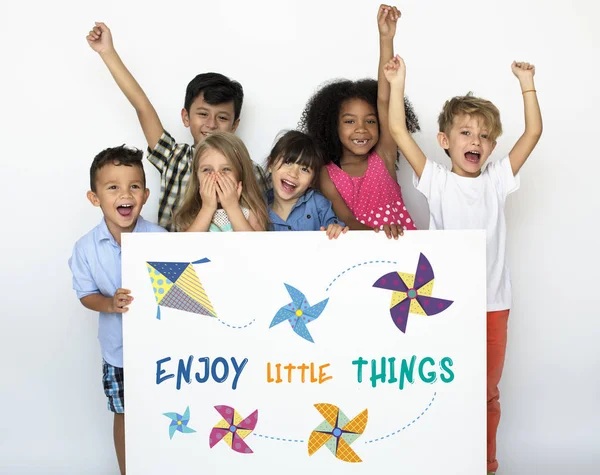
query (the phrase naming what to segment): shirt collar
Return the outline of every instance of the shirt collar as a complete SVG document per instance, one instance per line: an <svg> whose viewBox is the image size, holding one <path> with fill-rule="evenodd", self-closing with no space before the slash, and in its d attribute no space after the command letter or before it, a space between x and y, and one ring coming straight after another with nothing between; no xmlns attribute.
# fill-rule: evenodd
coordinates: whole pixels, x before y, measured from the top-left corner
<svg viewBox="0 0 600 475"><path fill-rule="evenodd" d="M291 212L297 207L305 203L310 200L316 190L309 188L297 201L292 208ZM274 190L272 189L266 193L268 206L270 207L274 201Z"/></svg>
<svg viewBox="0 0 600 475"><path fill-rule="evenodd" d="M107 225L105 218L103 217L100 224L98 225L96 235L96 240L98 243L105 240L109 240L113 245L118 246L118 244L110 232ZM143 226L144 219L139 215L134 228L132 232L139 232L140 227Z"/></svg>

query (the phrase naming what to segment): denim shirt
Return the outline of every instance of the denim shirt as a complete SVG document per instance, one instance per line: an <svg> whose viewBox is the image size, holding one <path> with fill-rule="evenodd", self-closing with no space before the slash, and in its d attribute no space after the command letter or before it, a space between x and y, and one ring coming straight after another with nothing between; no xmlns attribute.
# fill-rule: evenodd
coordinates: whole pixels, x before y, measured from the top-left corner
<svg viewBox="0 0 600 475"><path fill-rule="evenodd" d="M327 228L329 224L338 224L345 227L345 224L338 219L333 210L331 202L320 193L313 189L309 189L294 205L286 221L280 218L270 207L274 200L274 194L273 190L267 193L268 208L269 218L271 222L269 226L269 231L319 231L321 226Z"/></svg>

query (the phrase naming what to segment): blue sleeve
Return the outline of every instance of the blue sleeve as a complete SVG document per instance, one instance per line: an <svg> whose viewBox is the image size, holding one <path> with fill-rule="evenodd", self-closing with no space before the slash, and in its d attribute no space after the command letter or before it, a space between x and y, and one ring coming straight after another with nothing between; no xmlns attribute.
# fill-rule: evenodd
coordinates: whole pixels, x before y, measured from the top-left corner
<svg viewBox="0 0 600 475"><path fill-rule="evenodd" d="M85 254L81 248L79 241L74 248L72 256L69 260L69 266L71 270L73 287L79 299L91 294L100 293L95 281L93 278L91 270Z"/></svg>
<svg viewBox="0 0 600 475"><path fill-rule="evenodd" d="M338 224L344 227L345 223L338 219L333 210L332 203L326 197L319 193L315 191L314 196L316 203L319 219L319 226L322 226L326 228L331 224Z"/></svg>

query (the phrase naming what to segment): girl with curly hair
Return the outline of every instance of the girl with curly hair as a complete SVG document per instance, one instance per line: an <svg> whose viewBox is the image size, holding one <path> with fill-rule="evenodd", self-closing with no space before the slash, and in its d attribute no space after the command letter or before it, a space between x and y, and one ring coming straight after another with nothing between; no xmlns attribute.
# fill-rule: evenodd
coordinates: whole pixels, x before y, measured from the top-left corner
<svg viewBox="0 0 600 475"><path fill-rule="evenodd" d="M391 135L388 125L388 111L390 87L383 73L383 67L393 56L393 40L400 13L396 7L381 5L378 12L378 24L380 39L380 56L378 80L366 79L357 81L339 80L328 83L315 93L306 106L299 124L300 128L313 137L325 159L326 166L320 172L320 189L332 203L335 214L353 230L369 229L384 230L387 236L396 238L406 230L416 229L403 201L401 190L396 177L397 146ZM409 102L405 101L407 128L412 132L419 130L418 120Z"/></svg>

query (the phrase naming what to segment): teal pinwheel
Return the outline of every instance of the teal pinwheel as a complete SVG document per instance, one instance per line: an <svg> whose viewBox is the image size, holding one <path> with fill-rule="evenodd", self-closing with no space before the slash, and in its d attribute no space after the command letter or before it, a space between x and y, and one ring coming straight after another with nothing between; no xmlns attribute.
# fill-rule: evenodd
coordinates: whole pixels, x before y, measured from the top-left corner
<svg viewBox="0 0 600 475"><path fill-rule="evenodd" d="M190 417L189 405L185 411L183 415L178 414L173 412L167 413L162 414L172 420L169 426L169 433L170 439L172 439L176 431L184 433L192 433L197 432L189 427L188 428L188 424Z"/></svg>

